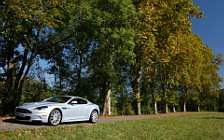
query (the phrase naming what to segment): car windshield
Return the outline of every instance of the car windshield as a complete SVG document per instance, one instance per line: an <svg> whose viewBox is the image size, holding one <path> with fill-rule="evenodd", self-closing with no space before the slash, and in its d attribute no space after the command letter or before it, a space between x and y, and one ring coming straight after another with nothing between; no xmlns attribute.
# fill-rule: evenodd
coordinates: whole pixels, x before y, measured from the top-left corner
<svg viewBox="0 0 224 140"><path fill-rule="evenodd" d="M69 97L55 96L56 97L52 97L44 101L51 102L64 103L68 101L68 100L72 98Z"/></svg>

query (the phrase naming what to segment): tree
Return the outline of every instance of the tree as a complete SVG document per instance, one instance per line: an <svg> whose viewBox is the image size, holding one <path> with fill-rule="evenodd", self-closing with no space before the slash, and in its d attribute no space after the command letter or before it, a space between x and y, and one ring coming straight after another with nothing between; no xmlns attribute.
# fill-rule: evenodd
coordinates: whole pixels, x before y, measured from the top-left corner
<svg viewBox="0 0 224 140"><path fill-rule="evenodd" d="M199 96L197 96L195 100L197 101L198 109L199 112L202 105L203 106L205 103L207 98L212 96L214 97L218 97L219 95L219 91L218 93L217 89L221 88L220 82L223 80L218 74L219 66L220 65L222 64L223 60L222 56L220 55L215 56L212 51L211 49L206 46L207 47L204 47L202 51L203 59L203 64L201 78L200 76L201 87L199 91Z"/></svg>
<svg viewBox="0 0 224 140"><path fill-rule="evenodd" d="M12 114L15 108L20 102L22 94L22 91L25 79L26 78L37 55L38 55L44 52L46 48L54 44L55 43L54 36L56 29L64 25L63 20L65 16L63 12L66 8L68 1L61 1L57 0L51 1L25 0L14 0L16 1L3 0L0 4L1 8L0 10L2 14L0 16L0 40L1 44L0 53L1 53L0 57L1 62L0 64L1 68L0 73L1 71L0 78L4 81L4 85L7 90L4 94L3 104L5 110L2 112L5 114ZM50 44L50 42L54 42L54 43Z"/></svg>
<svg viewBox="0 0 224 140"><path fill-rule="evenodd" d="M176 38L181 34L191 34L191 21L189 16L201 17L202 13L198 10L199 8L194 6L192 1L186 0L176 1L155 0L157 1L141 1L137 8L141 14L138 20L136 28L138 35L136 38L136 46L135 50L136 58L136 62L133 68L134 70L133 90L137 98L138 106L138 114L140 114L140 82L143 76L141 75L146 74L149 81L156 82L157 89L162 89L162 96L165 104L165 112L168 112L168 93L173 87L177 78L175 77L175 73L177 68L175 64L172 60L172 58L176 58L177 48L176 44L172 43L177 40L171 40L175 37ZM155 103L155 108L157 104L155 99L153 99ZM151 79L156 79L155 81ZM148 85L153 85L152 83Z"/></svg>
<svg viewBox="0 0 224 140"><path fill-rule="evenodd" d="M111 115L111 91L113 83L120 77L122 73L122 69L129 64L133 62L132 59L134 55L133 50L134 43L133 38L134 33L132 28L130 19L134 19L135 10L130 0L125 0L121 1L117 0L97 0L92 3L92 8L93 6L92 13L91 26L94 29L93 40L92 39L93 44L92 46L94 49L91 55L89 63L90 71L91 75L99 82L101 93L101 95L104 100L103 115Z"/></svg>

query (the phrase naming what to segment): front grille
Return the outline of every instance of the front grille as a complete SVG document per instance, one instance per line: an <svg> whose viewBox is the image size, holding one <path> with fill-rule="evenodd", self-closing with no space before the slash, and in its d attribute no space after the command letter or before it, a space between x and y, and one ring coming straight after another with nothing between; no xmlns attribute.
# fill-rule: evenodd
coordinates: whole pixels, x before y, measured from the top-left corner
<svg viewBox="0 0 224 140"><path fill-rule="evenodd" d="M30 120L31 117L29 116L22 117L20 116L16 116L16 119L19 120Z"/></svg>
<svg viewBox="0 0 224 140"><path fill-rule="evenodd" d="M26 109L18 108L16 108L15 112L18 113L27 113L31 114L32 112Z"/></svg>

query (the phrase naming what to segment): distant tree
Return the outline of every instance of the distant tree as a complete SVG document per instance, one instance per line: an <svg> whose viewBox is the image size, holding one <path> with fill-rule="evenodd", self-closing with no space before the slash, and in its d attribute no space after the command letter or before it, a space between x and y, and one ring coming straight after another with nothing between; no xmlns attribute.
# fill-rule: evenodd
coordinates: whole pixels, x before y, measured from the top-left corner
<svg viewBox="0 0 224 140"><path fill-rule="evenodd" d="M199 91L199 95L196 99L198 107L198 111L200 111L201 106L205 105L206 104L206 100L210 97L211 98L218 98L220 92L217 91L221 88L220 82L221 82L224 80L218 75L219 67L222 63L223 60L222 56L218 55L214 55L211 49L207 47L206 47L202 50L203 56L203 64L201 78L200 76L201 87Z"/></svg>
<svg viewBox="0 0 224 140"><path fill-rule="evenodd" d="M224 90L222 89L217 92L219 92L219 96L218 100L219 98L218 105L219 103L218 110L219 111L224 112Z"/></svg>
<svg viewBox="0 0 224 140"><path fill-rule="evenodd" d="M117 86L113 91L114 91L114 97L116 100L115 107L116 105L117 110L118 111L116 111L118 115L133 115L134 113L131 103L132 101L131 102L132 97L131 93L126 90L128 89L124 86L126 85L120 84L118 85Z"/></svg>
<svg viewBox="0 0 224 140"><path fill-rule="evenodd" d="M136 97L138 104L138 114L141 114L140 108L141 98L141 93L140 88L144 73L146 78L154 84L149 84L153 90L152 91L153 94L157 93L156 90L161 89L162 93L162 97L165 107L165 112L168 112L168 94L173 88L176 83L173 81L177 81L176 72L177 66L172 59L178 57L175 57L178 52L177 48L182 49L189 46L177 46L177 39L180 34L191 34L191 21L189 16L201 17L202 13L198 10L199 8L194 6L192 1L187 0L175 1L169 1L157 0L155 1L141 1L140 4L138 3L137 8L141 14L140 15L136 25L136 29L137 31L135 52L136 56L136 62L133 68L133 91ZM155 103L155 113L157 109L156 110L157 103L154 95L153 99Z"/></svg>

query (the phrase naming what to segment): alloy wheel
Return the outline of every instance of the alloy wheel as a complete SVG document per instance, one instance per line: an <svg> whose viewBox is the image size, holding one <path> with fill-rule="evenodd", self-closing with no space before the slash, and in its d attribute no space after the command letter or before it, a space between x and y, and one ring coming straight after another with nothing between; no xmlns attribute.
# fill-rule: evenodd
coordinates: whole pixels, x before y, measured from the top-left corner
<svg viewBox="0 0 224 140"><path fill-rule="evenodd" d="M60 111L57 109L53 109L55 110L52 110L49 116L49 122L50 124L55 126L59 124L61 120L62 116Z"/></svg>

